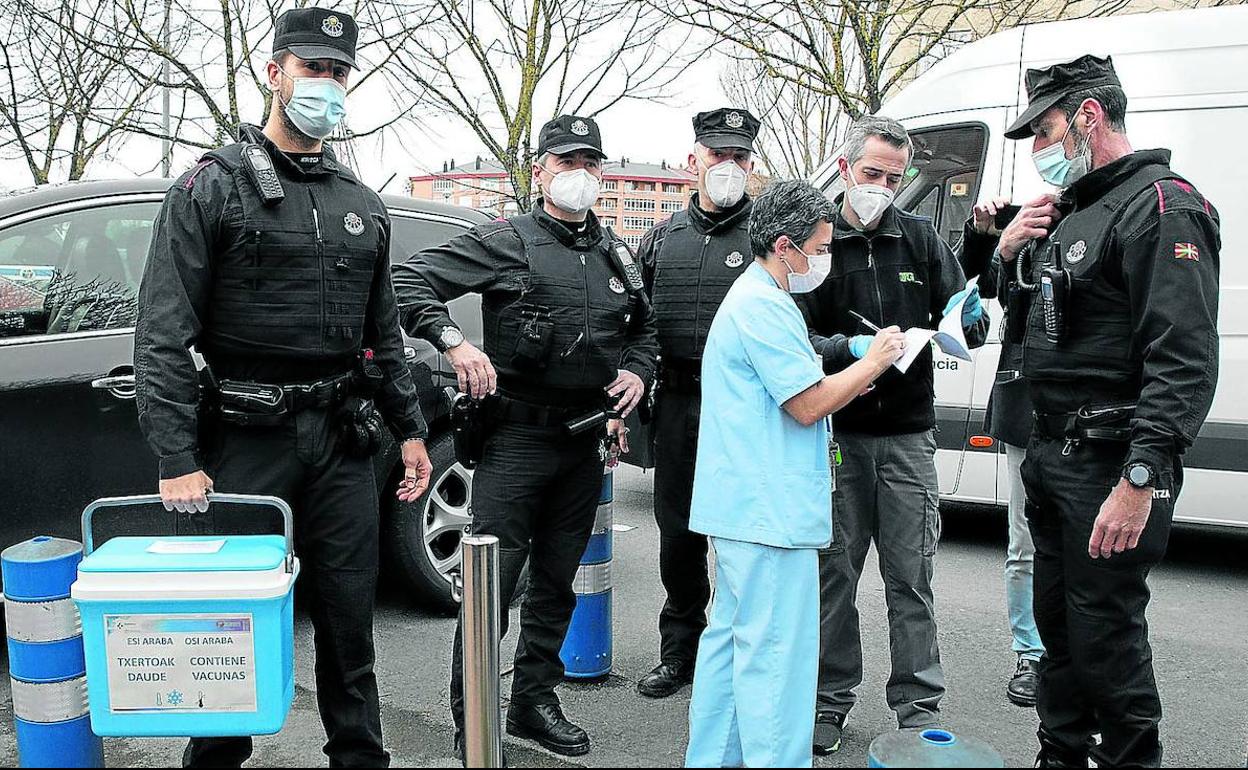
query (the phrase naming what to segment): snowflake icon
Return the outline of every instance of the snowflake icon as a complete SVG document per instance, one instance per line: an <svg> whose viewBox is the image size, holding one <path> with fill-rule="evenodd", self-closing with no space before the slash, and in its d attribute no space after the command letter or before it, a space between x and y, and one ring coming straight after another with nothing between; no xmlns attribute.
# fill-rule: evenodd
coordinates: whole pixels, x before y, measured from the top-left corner
<svg viewBox="0 0 1248 770"><path fill-rule="evenodd" d="M184 697L180 691L174 690L169 693L167 697L168 703L172 706L177 706L182 704Z"/></svg>

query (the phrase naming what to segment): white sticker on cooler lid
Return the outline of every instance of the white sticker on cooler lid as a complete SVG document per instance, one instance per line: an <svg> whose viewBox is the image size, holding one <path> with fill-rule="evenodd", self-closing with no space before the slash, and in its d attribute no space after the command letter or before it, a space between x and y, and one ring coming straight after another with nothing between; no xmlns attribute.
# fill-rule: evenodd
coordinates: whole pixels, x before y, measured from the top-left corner
<svg viewBox="0 0 1248 770"><path fill-rule="evenodd" d="M158 540L154 542L146 549L148 553L167 555L193 555L216 554L223 548L227 541L226 539L204 541L200 540L180 540L172 541Z"/></svg>

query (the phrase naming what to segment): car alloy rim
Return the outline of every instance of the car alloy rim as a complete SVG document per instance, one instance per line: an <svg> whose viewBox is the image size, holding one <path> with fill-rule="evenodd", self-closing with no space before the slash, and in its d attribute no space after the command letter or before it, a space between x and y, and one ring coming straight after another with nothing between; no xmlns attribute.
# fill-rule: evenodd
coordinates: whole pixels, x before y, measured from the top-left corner
<svg viewBox="0 0 1248 770"><path fill-rule="evenodd" d="M423 543L426 557L438 572L450 584L451 573L459 568L461 561L461 540L471 522L470 506L472 473L457 461L439 477L428 495L424 512L425 522Z"/></svg>

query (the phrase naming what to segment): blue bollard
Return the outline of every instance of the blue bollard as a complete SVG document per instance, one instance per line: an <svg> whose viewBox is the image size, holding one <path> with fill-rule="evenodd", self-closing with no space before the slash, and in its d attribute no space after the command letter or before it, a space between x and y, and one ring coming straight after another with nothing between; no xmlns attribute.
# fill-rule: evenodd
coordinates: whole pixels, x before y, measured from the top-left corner
<svg viewBox="0 0 1248 770"><path fill-rule="evenodd" d="M610 673L612 666L612 605L613 593L611 575L613 552L613 477L611 468L607 468L604 475L602 491L593 533L580 563L574 585L577 603L561 653L566 678L578 680L601 678Z"/></svg>
<svg viewBox="0 0 1248 770"><path fill-rule="evenodd" d="M878 736L870 745L868 757L869 768L1004 768L1004 762L1000 755L986 743L970 738L964 738L940 729L901 730Z"/></svg>
<svg viewBox="0 0 1248 770"><path fill-rule="evenodd" d="M79 615L69 593L83 555L80 543L57 538L38 537L5 549L0 556L3 584L16 737L21 767L104 767L103 741L92 732L89 718L83 645Z"/></svg>

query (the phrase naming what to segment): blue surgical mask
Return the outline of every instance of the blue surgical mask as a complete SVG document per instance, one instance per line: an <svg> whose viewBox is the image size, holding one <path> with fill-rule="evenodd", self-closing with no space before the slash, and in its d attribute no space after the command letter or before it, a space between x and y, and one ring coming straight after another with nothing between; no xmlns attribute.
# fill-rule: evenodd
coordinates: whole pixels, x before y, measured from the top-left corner
<svg viewBox="0 0 1248 770"><path fill-rule="evenodd" d="M1067 188L1090 171L1090 135L1084 138L1082 149L1077 149L1075 158L1066 158L1063 142L1073 127L1073 121L1063 136L1062 140L1040 151L1033 153L1033 161L1042 179L1049 184L1059 188Z"/></svg>
<svg viewBox="0 0 1248 770"><path fill-rule="evenodd" d="M331 78L293 77L283 71L294 83L291 99L284 103L285 113L299 131L314 139L324 139L332 133L346 115L345 100L347 92L344 86Z"/></svg>

